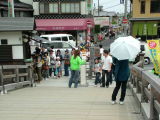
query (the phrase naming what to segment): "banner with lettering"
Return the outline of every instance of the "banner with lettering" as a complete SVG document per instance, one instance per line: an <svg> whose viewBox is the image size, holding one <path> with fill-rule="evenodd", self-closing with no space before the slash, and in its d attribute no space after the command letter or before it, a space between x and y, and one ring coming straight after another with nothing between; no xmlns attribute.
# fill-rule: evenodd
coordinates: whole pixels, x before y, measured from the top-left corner
<svg viewBox="0 0 160 120"><path fill-rule="evenodd" d="M151 59L154 65L155 71L156 73L160 75L160 40L147 40L148 46L150 51Z"/></svg>

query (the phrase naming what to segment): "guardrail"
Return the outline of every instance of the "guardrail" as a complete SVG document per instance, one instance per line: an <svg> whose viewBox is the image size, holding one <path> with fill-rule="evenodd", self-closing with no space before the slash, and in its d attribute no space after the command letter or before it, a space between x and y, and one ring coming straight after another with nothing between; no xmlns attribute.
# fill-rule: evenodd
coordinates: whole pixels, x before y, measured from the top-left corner
<svg viewBox="0 0 160 120"><path fill-rule="evenodd" d="M0 66L0 88L1 94L3 94L7 93L7 91L16 89L21 88L27 85L33 86L33 82L32 71L31 66L25 65L2 65L4 66Z"/></svg>
<svg viewBox="0 0 160 120"><path fill-rule="evenodd" d="M132 90L133 94L135 97L140 107L140 111L143 115L145 119L146 120L159 120L160 118L160 78L151 73L149 70L145 70L142 68L137 66L143 66L142 63L143 63L141 60L141 62L133 66L131 70L131 82L130 80L129 85Z"/></svg>

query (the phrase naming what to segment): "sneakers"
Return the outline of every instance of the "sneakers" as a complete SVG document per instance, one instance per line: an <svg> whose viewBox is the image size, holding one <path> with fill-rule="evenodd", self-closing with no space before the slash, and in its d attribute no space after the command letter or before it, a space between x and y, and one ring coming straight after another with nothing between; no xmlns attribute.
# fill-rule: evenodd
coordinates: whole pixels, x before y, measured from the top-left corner
<svg viewBox="0 0 160 120"><path fill-rule="evenodd" d="M112 101L111 103L112 105L116 104L116 101ZM120 101L119 104L122 105L124 104L124 101Z"/></svg>
<svg viewBox="0 0 160 120"><path fill-rule="evenodd" d="M116 104L116 101L112 101L112 103L111 101L112 105Z"/></svg>
<svg viewBox="0 0 160 120"><path fill-rule="evenodd" d="M124 101L120 101L119 104L122 105L124 104Z"/></svg>

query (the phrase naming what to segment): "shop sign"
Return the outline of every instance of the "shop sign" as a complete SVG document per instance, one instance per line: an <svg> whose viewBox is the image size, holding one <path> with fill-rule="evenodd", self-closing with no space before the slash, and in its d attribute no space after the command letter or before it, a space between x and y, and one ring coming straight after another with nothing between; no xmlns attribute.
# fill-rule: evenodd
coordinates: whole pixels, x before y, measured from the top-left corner
<svg viewBox="0 0 160 120"><path fill-rule="evenodd" d="M147 40L149 50L150 50L151 59L154 65L155 71L156 73L160 75L160 40Z"/></svg>

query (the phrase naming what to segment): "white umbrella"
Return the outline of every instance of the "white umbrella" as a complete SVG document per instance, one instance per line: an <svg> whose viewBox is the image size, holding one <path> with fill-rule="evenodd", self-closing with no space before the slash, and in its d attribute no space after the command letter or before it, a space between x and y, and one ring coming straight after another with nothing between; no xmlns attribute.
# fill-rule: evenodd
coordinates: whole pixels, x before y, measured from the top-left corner
<svg viewBox="0 0 160 120"><path fill-rule="evenodd" d="M136 39L130 36L126 37L121 37L117 39L112 43L110 47L111 55L115 57L119 60L126 60L124 59L134 60L137 55L140 51L140 42Z"/></svg>

